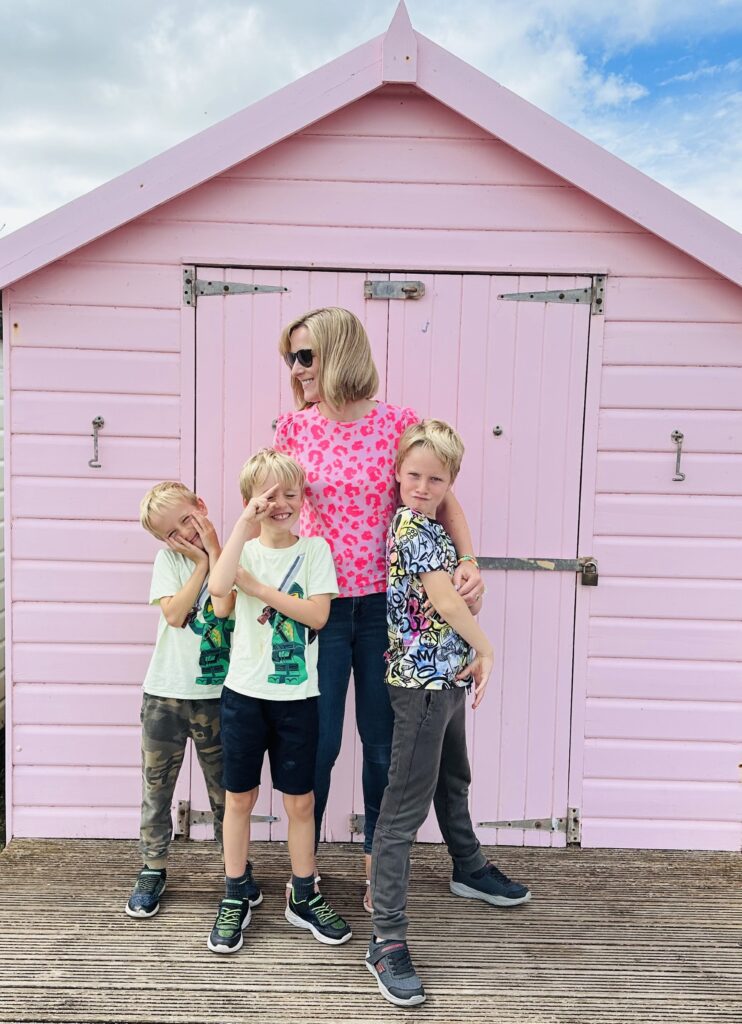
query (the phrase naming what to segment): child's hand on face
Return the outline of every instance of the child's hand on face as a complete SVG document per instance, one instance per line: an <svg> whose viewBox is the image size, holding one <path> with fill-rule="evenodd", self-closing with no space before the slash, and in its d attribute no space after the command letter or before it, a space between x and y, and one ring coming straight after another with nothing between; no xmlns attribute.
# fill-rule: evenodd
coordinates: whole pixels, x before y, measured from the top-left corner
<svg viewBox="0 0 742 1024"><path fill-rule="evenodd" d="M165 543L170 549L185 556L197 565L204 564L208 564L208 555L206 551L183 539L174 537L165 537Z"/></svg>
<svg viewBox="0 0 742 1024"><path fill-rule="evenodd" d="M208 555L214 555L218 557L221 549L215 528L209 519L204 515L198 512L194 512L191 517L194 525L202 542L204 550Z"/></svg>
<svg viewBox="0 0 742 1024"><path fill-rule="evenodd" d="M243 511L241 517L244 522L255 522L259 523L267 517L271 513L275 506L275 502L271 500L278 489L279 484L277 483L262 493L252 497Z"/></svg>
<svg viewBox="0 0 742 1024"><path fill-rule="evenodd" d="M494 657L491 652L486 654L478 654L472 662L458 674L457 679L464 679L470 676L475 681L473 706L475 710L483 700L488 680L494 666Z"/></svg>

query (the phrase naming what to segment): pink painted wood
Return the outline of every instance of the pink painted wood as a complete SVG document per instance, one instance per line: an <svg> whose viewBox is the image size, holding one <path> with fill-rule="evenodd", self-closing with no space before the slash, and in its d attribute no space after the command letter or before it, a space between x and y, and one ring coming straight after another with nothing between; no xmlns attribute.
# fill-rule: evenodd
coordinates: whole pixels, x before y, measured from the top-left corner
<svg viewBox="0 0 742 1024"><path fill-rule="evenodd" d="M529 474L514 473L508 509L551 507L548 447L522 402L508 393L559 309L501 303L489 294L490 273L549 272L554 286L575 274L606 271L609 279L605 317L591 317L581 478L564 482L564 494L581 495L578 552L598 558L602 583L576 592L569 805L585 806L583 844L740 848L742 825L727 788L739 746L722 723L739 715L739 649L734 635L742 576L742 533L739 524L742 421L739 293L709 268L736 275L729 232L672 197L586 148L496 90L496 104L483 80L418 37L419 77L448 104L447 108L410 86L388 86L308 126L296 115L301 133L254 159L235 136L215 159L231 154L225 177L190 193L189 204L127 206L127 216L144 216L3 291L12 394L6 390L6 456L14 455L9 490L9 673L18 691L18 725L9 686L9 729L22 729L19 771L133 767L137 759L135 695L147 664L152 636L137 615L156 545L136 523L138 496L165 470L193 480L194 450L199 452L199 485L220 517L237 514L234 468L223 476L204 460L210 442L237 467L249 447L270 439L270 421L291 402L273 346L283 318L325 301L353 307L354 275L307 273L301 267L404 268L440 297L425 335L410 309L366 303L378 363L386 366L386 315L390 320L388 394L459 420L469 448L459 490L480 547L532 554L532 541L551 539L532 516L499 520L509 465L481 426L506 413L519 432L518 463L536 460L540 492ZM491 584L488 614L547 624L531 648L510 646L499 669L507 682L529 675L528 688L502 699L507 719L522 729L530 712L536 716L526 755L508 735L500 755L508 785L525 784L517 808L536 798L532 775L552 757L556 779L566 771L564 751L548 738L529 686L552 671L563 681L570 652L554 633L565 593L539 593L523 573L516 580ZM116 773L109 776L110 808L85 809L83 794L72 810L25 803L32 775L19 776L19 801L12 802L16 737L7 745L12 834L136 834L137 808L121 806ZM223 266L257 264L274 271L241 271L244 280L268 280L278 270L297 305L271 306L276 298L203 300L198 313L217 342L211 350L196 348L195 313L181 304L182 261ZM15 272L70 251L67 229L52 243L49 221L0 244ZM226 426L223 410L195 400L195 389L218 390L225 347L246 386L240 391L245 447ZM78 241L107 231L96 197L62 217ZM342 779L328 836L347 838L347 808L359 806L351 772ZM694 819L699 799L688 785L659 817L655 789L663 780L705 788L709 817ZM378 69L328 100L312 93L312 111L365 91L382 66L380 45L370 51ZM103 471L88 470L90 420L105 416ZM577 372L545 348L544 381ZM675 428L683 430L685 482L673 483ZM58 707L68 686L69 720L55 729L43 706ZM437 365L415 365L408 349L423 337ZM454 348L460 357L445 380L436 369ZM622 195L612 210L579 190L581 184L603 198ZM65 607L92 615L86 634ZM198 785L194 771L184 773L180 796ZM644 224L673 239L686 253L651 235ZM505 359L501 342L524 337ZM473 807L490 794L475 782ZM480 725L472 733L472 750L482 750ZM127 633L116 622L117 610L133 625ZM232 322L224 324L213 302L223 304ZM557 690L556 717L570 694ZM113 723L103 711L110 685ZM482 366L483 348L501 358ZM610 795L610 818L601 808L602 793ZM543 764L527 760L543 748Z"/></svg>

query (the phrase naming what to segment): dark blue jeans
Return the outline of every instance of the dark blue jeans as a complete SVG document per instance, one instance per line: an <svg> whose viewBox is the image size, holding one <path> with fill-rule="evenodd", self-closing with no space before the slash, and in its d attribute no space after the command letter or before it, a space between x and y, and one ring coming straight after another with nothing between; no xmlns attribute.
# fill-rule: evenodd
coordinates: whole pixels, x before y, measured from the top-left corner
<svg viewBox="0 0 742 1024"><path fill-rule="evenodd" d="M385 592L358 597L335 598L332 602L328 622L319 634L318 674L320 691L319 708L319 737L314 786L316 833L318 840L329 793L331 772L340 751L346 699L351 669L355 680L356 720L363 751L362 783L364 799L364 852L371 854L374 833L384 791L387 785L394 723L385 677L384 653L388 647Z"/></svg>

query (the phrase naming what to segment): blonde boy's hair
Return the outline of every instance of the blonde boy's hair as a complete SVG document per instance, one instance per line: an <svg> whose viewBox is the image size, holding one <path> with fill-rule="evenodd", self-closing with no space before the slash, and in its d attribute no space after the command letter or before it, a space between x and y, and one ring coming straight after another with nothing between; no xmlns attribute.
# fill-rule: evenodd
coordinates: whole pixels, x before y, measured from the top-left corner
<svg viewBox="0 0 742 1024"><path fill-rule="evenodd" d="M156 485L145 494L140 503L140 522L142 527L160 540L160 536L155 530L152 522L153 518L182 500L186 500L196 507L200 500L196 494L182 483L177 481L165 481Z"/></svg>
<svg viewBox="0 0 742 1024"><path fill-rule="evenodd" d="M395 467L398 472L403 462L413 448L420 447L432 452L448 470L451 476L451 483L455 480L459 472L464 453L464 444L458 432L447 423L434 419L426 419L407 428L402 435L399 442L396 457Z"/></svg>
<svg viewBox="0 0 742 1024"><path fill-rule="evenodd" d="M291 349L291 334L300 326L306 327L312 341L312 347L317 354L317 384L322 399L333 409L339 409L347 402L373 398L378 390L379 378L373 359L370 343L363 324L351 311L337 307L328 307L313 310L294 320L285 327L280 336L279 351L284 358ZM300 410L313 403L306 402L301 384L292 375L291 384L296 406Z"/></svg>
<svg viewBox="0 0 742 1024"><path fill-rule="evenodd" d="M271 448L263 448L254 454L244 465L240 473L239 483L243 500L247 503L265 478L269 475L275 476L276 480L284 486L294 486L303 493L306 481L304 470L293 458Z"/></svg>

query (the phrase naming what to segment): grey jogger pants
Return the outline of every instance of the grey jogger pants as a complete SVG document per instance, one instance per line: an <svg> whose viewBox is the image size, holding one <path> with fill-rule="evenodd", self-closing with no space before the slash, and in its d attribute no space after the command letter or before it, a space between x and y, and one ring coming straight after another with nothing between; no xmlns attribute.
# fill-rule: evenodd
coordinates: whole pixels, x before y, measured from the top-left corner
<svg viewBox="0 0 742 1024"><path fill-rule="evenodd" d="M468 793L471 780L465 733L465 688L431 690L390 687L390 696L395 718L389 781L383 800L374 838L371 882L374 935L384 939L405 939L408 923L406 908L410 868L410 851L418 830L425 820L433 802L440 829L452 858L463 871L474 872L487 863L474 832L468 806Z"/></svg>

